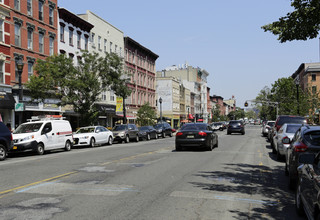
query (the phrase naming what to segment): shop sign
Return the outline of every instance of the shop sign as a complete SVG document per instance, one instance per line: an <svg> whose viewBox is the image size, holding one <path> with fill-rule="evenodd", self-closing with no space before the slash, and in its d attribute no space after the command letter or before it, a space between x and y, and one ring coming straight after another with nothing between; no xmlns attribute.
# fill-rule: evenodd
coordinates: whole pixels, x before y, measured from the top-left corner
<svg viewBox="0 0 320 220"><path fill-rule="evenodd" d="M18 112L26 110L25 109L25 104L23 103L15 103L15 111Z"/></svg>

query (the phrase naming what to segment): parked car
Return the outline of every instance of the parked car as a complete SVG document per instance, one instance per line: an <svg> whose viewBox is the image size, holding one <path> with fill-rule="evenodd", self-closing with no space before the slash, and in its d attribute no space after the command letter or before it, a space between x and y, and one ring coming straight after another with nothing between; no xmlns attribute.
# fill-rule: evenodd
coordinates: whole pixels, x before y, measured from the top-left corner
<svg viewBox="0 0 320 220"><path fill-rule="evenodd" d="M124 141L126 143L130 142L130 140L134 140L137 142L139 142L139 130L135 124L120 124L122 125L117 125L113 128L112 133L113 131L114 140L119 142L123 142Z"/></svg>
<svg viewBox="0 0 320 220"><path fill-rule="evenodd" d="M276 136L278 131L281 127L282 125L286 123L289 124L306 124L307 122L305 118L301 116L289 115L281 115L277 117L274 127L272 129L270 137L270 143L274 154L275 153L276 153L275 145L274 140L273 142L275 136Z"/></svg>
<svg viewBox="0 0 320 220"><path fill-rule="evenodd" d="M6 125L2 122L0 122L0 161L2 161L6 159L8 150L13 146L13 140L11 132Z"/></svg>
<svg viewBox="0 0 320 220"><path fill-rule="evenodd" d="M225 129L225 125L221 122L215 122L211 124L211 127L215 130L219 130L223 131Z"/></svg>
<svg viewBox="0 0 320 220"><path fill-rule="evenodd" d="M313 219L317 220L320 219L320 214L319 210L320 204L320 196L319 198L320 190L320 154L314 155L316 154L303 154L299 156L299 163L303 165L298 167L298 179L296 191L295 202L296 210L299 215L303 215L305 213L308 219Z"/></svg>
<svg viewBox="0 0 320 220"><path fill-rule="evenodd" d="M198 147L202 147L210 151L214 148L218 147L218 137L211 127L211 126L205 123L187 123L180 128L176 134L175 145L176 151L180 151L185 147L192 147L196 146Z"/></svg>
<svg viewBox="0 0 320 220"><path fill-rule="evenodd" d="M266 121L263 126L262 129L261 133L262 133L263 136L267 136L269 131L273 126L275 123L275 121Z"/></svg>
<svg viewBox="0 0 320 220"><path fill-rule="evenodd" d="M159 123L155 125L154 126L155 130L156 129L158 136L159 137L166 138L164 137L168 136L172 137L173 135L173 130L169 123L165 122L160 123L162 122Z"/></svg>
<svg viewBox="0 0 320 220"><path fill-rule="evenodd" d="M300 124L287 124L285 123L279 130L274 138L274 140L276 147L277 160L279 160L284 157L288 147L290 146L290 143L293 137L296 132L302 125Z"/></svg>
<svg viewBox="0 0 320 220"><path fill-rule="evenodd" d="M245 127L242 121L238 120L231 120L229 123L227 130L227 133L228 135L234 133L241 133L243 136L245 133Z"/></svg>
<svg viewBox="0 0 320 220"><path fill-rule="evenodd" d="M143 127L139 127L139 136L140 140L144 140L143 139L147 140L154 139L158 139L158 135L156 129L152 126L141 126Z"/></svg>
<svg viewBox="0 0 320 220"><path fill-rule="evenodd" d="M77 130L75 134L73 135L74 139L74 143L73 146L86 146L95 147L96 145L100 145L107 144L112 145L113 141L113 133L106 128L102 126L89 126L87 127L83 127Z"/></svg>
<svg viewBox="0 0 320 220"><path fill-rule="evenodd" d="M312 126L306 125L300 127L295 134L286 152L285 169L286 175L289 175L289 186L292 190L295 186L298 178L297 168L299 165L298 159L300 154L309 153L316 153L320 151L320 126Z"/></svg>
<svg viewBox="0 0 320 220"><path fill-rule="evenodd" d="M33 117L30 122L22 123L13 133L13 139L14 145L9 150L9 152L30 151L34 151L41 156L47 150L51 150L63 148L67 151L70 151L73 143L72 129L70 124L68 120L63 120L63 117L54 115L55 116L47 116L37 117Z"/></svg>

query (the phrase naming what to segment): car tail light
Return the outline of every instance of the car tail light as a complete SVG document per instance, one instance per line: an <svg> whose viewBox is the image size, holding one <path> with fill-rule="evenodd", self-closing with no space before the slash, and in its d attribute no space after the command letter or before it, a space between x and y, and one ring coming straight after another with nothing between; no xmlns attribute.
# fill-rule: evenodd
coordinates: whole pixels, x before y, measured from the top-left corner
<svg viewBox="0 0 320 220"><path fill-rule="evenodd" d="M11 142L13 139L13 137L11 133Z"/></svg>
<svg viewBox="0 0 320 220"><path fill-rule="evenodd" d="M289 144L290 143L290 139L288 137L284 137L282 140L282 143L285 144Z"/></svg>
<svg viewBox="0 0 320 220"><path fill-rule="evenodd" d="M207 136L207 133L202 131L201 130L198 134L201 136Z"/></svg>
<svg viewBox="0 0 320 220"><path fill-rule="evenodd" d="M184 134L182 132L178 132L176 135L176 136L180 136Z"/></svg>
<svg viewBox="0 0 320 220"><path fill-rule="evenodd" d="M297 152L305 152L307 149L308 148L306 144L305 146L305 144L301 142L296 145L294 145L294 151Z"/></svg>

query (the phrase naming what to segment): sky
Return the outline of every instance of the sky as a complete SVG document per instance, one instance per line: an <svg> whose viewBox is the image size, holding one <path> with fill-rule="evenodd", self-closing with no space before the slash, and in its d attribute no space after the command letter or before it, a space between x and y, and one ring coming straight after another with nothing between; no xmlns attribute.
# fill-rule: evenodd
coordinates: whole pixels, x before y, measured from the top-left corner
<svg viewBox="0 0 320 220"><path fill-rule="evenodd" d="M319 62L319 38L305 41L293 41L281 44L274 35L269 32L264 32L261 26L274 22L293 10L290 0L200 0L196 1L186 0L163 0L159 1L141 0L134 1L130 0L113 1L107 0L58 0L58 6L63 7L75 14L83 14L88 9L125 33L123 34L133 39L160 56L156 62L156 70L160 71L172 65L182 65L186 63L191 66L205 69L209 74L207 81L210 91L210 95L216 95L221 96L225 99L229 99L234 96L238 107L243 108L245 101L254 99L265 86L271 87L274 82L283 77L289 77L297 70L301 63Z"/></svg>

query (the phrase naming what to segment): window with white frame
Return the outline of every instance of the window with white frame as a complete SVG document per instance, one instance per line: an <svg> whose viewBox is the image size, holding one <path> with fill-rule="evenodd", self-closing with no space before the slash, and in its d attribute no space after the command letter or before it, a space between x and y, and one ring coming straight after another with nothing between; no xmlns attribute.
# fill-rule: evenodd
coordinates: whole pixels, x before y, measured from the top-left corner
<svg viewBox="0 0 320 220"><path fill-rule="evenodd" d="M73 28L70 28L69 26L69 45L72 46L73 46Z"/></svg>
<svg viewBox="0 0 320 220"><path fill-rule="evenodd" d="M44 53L44 33L43 32L39 32L39 51L40 53Z"/></svg>
<svg viewBox="0 0 320 220"><path fill-rule="evenodd" d="M65 28L64 24L60 23L60 41L63 42L64 42L64 32Z"/></svg>
<svg viewBox="0 0 320 220"><path fill-rule="evenodd" d="M104 52L107 52L107 41L108 40L104 39Z"/></svg>
<svg viewBox="0 0 320 220"><path fill-rule="evenodd" d="M119 51L119 56L122 57L122 48L120 46Z"/></svg>
<svg viewBox="0 0 320 220"><path fill-rule="evenodd" d="M20 0L14 0L14 9L16 10L20 10Z"/></svg>
<svg viewBox="0 0 320 220"><path fill-rule="evenodd" d="M30 61L28 61L28 81L33 74L33 68L34 62Z"/></svg>
<svg viewBox="0 0 320 220"><path fill-rule="evenodd" d="M95 33L92 33L91 36L92 47L95 47Z"/></svg>
<svg viewBox="0 0 320 220"><path fill-rule="evenodd" d="M27 14L30 16L32 16L33 12L32 14L32 0L27 0Z"/></svg>
<svg viewBox="0 0 320 220"><path fill-rule="evenodd" d="M81 49L81 32L79 31L77 31L77 48L80 49Z"/></svg>
<svg viewBox="0 0 320 220"><path fill-rule="evenodd" d="M101 94L101 99L102 101L106 101L107 97L106 99L107 95L106 97L106 91L103 91Z"/></svg>
<svg viewBox="0 0 320 220"><path fill-rule="evenodd" d="M112 47L113 43L111 41L110 43L110 53L112 53Z"/></svg>
<svg viewBox="0 0 320 220"><path fill-rule="evenodd" d="M51 36L49 38L49 54L50 56L54 55L54 38L55 37Z"/></svg>
<svg viewBox="0 0 320 220"><path fill-rule="evenodd" d="M49 24L52 25L54 24L54 7L50 6L49 9Z"/></svg>
<svg viewBox="0 0 320 220"><path fill-rule="evenodd" d="M98 36L98 49L101 50L101 36Z"/></svg>
<svg viewBox="0 0 320 220"><path fill-rule="evenodd" d="M38 10L39 14L38 12L39 20L43 20L43 8L44 2L43 1L45 0L39 0L38 8L39 12Z"/></svg>
<svg viewBox="0 0 320 220"><path fill-rule="evenodd" d="M28 31L27 35L28 41L28 49L33 50L33 29L29 28L28 28L27 32Z"/></svg>
<svg viewBox="0 0 320 220"><path fill-rule="evenodd" d="M119 46L115 45L115 51L113 52L117 53L117 47Z"/></svg>
<svg viewBox="0 0 320 220"><path fill-rule="evenodd" d="M87 35L85 35L85 43L84 47L85 45L85 50L88 50L88 44L89 38L88 40L89 36Z"/></svg>
<svg viewBox="0 0 320 220"><path fill-rule="evenodd" d="M5 83L4 74L4 61L0 60L0 84L4 84Z"/></svg>
<svg viewBox="0 0 320 220"><path fill-rule="evenodd" d="M115 100L114 91L111 90L110 93L110 101L114 101Z"/></svg>
<svg viewBox="0 0 320 220"><path fill-rule="evenodd" d="M0 19L0 42L4 42L4 20Z"/></svg>
<svg viewBox="0 0 320 220"><path fill-rule="evenodd" d="M17 46L21 46L21 24L19 23L15 23L15 45Z"/></svg>

